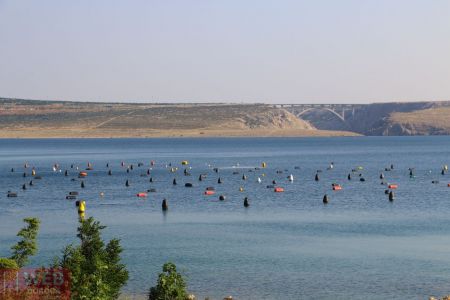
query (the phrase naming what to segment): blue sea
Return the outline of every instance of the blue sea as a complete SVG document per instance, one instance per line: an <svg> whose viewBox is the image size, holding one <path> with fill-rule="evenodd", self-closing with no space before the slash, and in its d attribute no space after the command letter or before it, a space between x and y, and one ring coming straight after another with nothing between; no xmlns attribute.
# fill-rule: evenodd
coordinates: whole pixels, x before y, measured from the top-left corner
<svg viewBox="0 0 450 300"><path fill-rule="evenodd" d="M39 235L39 253L30 260L33 266L49 265L67 244L78 243L76 236L78 217L75 200L65 200L69 191L79 191L79 199L86 200L86 217L93 216L107 226L103 234L106 240L118 236L124 249L123 260L131 275L123 293L144 295L155 282L162 265L168 261L174 262L187 279L189 290L200 298L220 299L230 294L236 299L426 299L431 295L442 296L450 293L450 186L450 174L441 175L442 166L450 164L450 137L335 137L326 138L87 139L0 139L0 256L9 256L10 246L17 241L16 234L23 225L22 218L32 216L40 218L42 223ZM384 173L386 183L397 184L394 201L390 202L385 192L387 186L381 184L380 173ZM81 188L78 173L87 167L89 161L94 168L84 180L85 188ZM29 186L32 165L42 178ZM157 189L146 198L137 198L135 194L151 188ZM273 180L286 191L278 193L267 187ZM188 160L191 176L184 176L182 160ZM215 187L216 195L204 196L205 187ZM166 198L170 208L165 214L161 210L161 201ZM8 190L19 193L17 198L6 198ZM343 190L332 191L332 183L340 184ZM245 209L242 201L247 196L251 205ZM321 200L326 193L330 202L325 206ZM59 164L61 171L52 169L53 164ZM127 173L125 168L131 164L135 167ZM184 183L193 183L193 188L185 188ZM199 181L199 174L206 174L206 179ZM226 195L226 201L219 201L219 195ZM289 182L287 177L292 174L295 181ZM318 171L320 181L313 180ZM261 168L262 161L267 163L267 168ZM414 176L408 175L412 167ZM26 162L31 167L23 169Z"/></svg>

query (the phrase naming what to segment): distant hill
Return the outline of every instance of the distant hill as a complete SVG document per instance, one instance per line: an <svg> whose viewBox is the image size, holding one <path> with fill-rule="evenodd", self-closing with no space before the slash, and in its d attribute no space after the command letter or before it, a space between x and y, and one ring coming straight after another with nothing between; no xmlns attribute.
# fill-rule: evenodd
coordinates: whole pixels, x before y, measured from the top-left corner
<svg viewBox="0 0 450 300"><path fill-rule="evenodd" d="M350 132L318 130L307 122L296 117L288 111L263 104L145 104L103 103L29 100L0 98L0 137L6 138L37 137L169 137L192 136L319 136L342 135L356 135Z"/></svg>
<svg viewBox="0 0 450 300"><path fill-rule="evenodd" d="M353 114L348 114L344 122L329 111L320 109L308 111L299 117L308 122L316 128L324 130L341 130L350 131L366 135L373 135L377 136L388 135L450 135L450 101L444 101L440 102L404 102L378 103L363 105L359 105Z"/></svg>

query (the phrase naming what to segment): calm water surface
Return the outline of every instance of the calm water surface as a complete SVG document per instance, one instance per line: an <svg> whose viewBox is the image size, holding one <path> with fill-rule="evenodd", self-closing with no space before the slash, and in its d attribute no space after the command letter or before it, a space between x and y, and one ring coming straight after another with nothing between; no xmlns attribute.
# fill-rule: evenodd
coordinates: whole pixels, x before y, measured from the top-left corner
<svg viewBox="0 0 450 300"><path fill-rule="evenodd" d="M67 243L78 243L75 236L78 218L74 201L64 199L68 191L78 191L87 204L87 216L93 216L109 227L104 231L105 238L120 237L124 248L123 257L130 272L130 280L124 292L142 294L154 283L163 263L172 260L187 277L190 291L201 297L219 299L231 294L237 299L425 299L430 295L450 294L450 200L449 175L440 175L442 166L450 163L450 137L358 137L352 138L125 139L4 140L0 140L0 256L7 256L24 217L35 216L42 220L42 229L39 236L39 254L32 259L32 265L48 265ZM34 166L43 178L25 191L21 191L22 184L30 181L32 177L22 178L24 161ZM389 202L378 177L383 170L387 181L399 185L394 203ZM89 160L95 168L85 179L86 187L81 189L76 169L70 169L71 163L85 169ZM349 182L346 175L357 166L365 167L361 172L366 181L360 183L357 172ZM266 187L274 178L285 189L285 193L276 193ZM183 176L181 160L190 160L192 176ZM158 190L146 199L138 199L135 194L153 187ZM207 186L216 186L216 195L207 197L202 194ZM162 198L168 198L170 210L166 215L161 212ZM152 159L156 162L151 172L154 182L150 183L146 172ZM136 167L129 173L120 166L121 160ZM164 166L171 163L179 167L178 173L170 173ZM344 186L342 191L333 192L330 185L335 182ZM18 191L18 198L6 198L7 190ZM324 207L321 199L326 192L330 197L330 203ZM244 196L249 196L251 206L246 209L242 206ZM63 172L52 172L53 163L60 163ZM319 182L314 181L315 170L322 170ZM113 175L107 176L106 162L110 162ZM269 166L265 169L253 170L264 161ZM415 178L409 176L409 167L415 167ZM198 182L198 175L208 173L204 181ZM228 197L223 203L217 199L221 193ZM292 173L295 179L292 184L285 178ZM384 172L389 165L394 163L394 171ZM185 182L195 183L190 189L184 187ZM330 162L334 162L334 170L326 170ZM69 177L62 175L65 169L69 170ZM211 167L220 167L219 175ZM218 176L222 178L223 184L217 184ZM257 183L257 176L262 177L262 184ZM244 182L241 174L246 174L248 179ZM125 188L127 178L132 186ZM146 163L143 167L137 167L138 162ZM175 177L179 185L171 185ZM241 185L246 191L239 192Z"/></svg>

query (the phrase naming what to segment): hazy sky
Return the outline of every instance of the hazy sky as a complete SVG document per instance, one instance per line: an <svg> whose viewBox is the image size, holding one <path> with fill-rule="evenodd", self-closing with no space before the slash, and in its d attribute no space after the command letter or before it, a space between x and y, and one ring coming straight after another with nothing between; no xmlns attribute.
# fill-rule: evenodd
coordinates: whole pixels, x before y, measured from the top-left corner
<svg viewBox="0 0 450 300"><path fill-rule="evenodd" d="M107 0L0 0L0 97L43 99L115 101L213 102L332 103L336 102L359 103L383 101L426 100L450 100L450 0L291 0L176 0L125 0L121 1Z"/></svg>

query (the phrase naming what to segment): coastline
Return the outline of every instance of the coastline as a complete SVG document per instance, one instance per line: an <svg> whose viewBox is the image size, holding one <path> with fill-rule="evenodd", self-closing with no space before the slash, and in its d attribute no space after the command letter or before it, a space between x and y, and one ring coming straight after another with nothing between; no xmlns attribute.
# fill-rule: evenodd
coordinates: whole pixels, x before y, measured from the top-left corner
<svg viewBox="0 0 450 300"><path fill-rule="evenodd" d="M101 130L64 128L60 129L36 128L30 128L28 129L13 130L6 129L0 130L0 139L8 139L61 138L196 138L213 138L218 137L222 138L231 137L326 137L357 136L363 136L357 133L342 131L315 130L307 129L263 129L241 130L213 130L209 129L181 130L155 130L147 129L125 130Z"/></svg>

